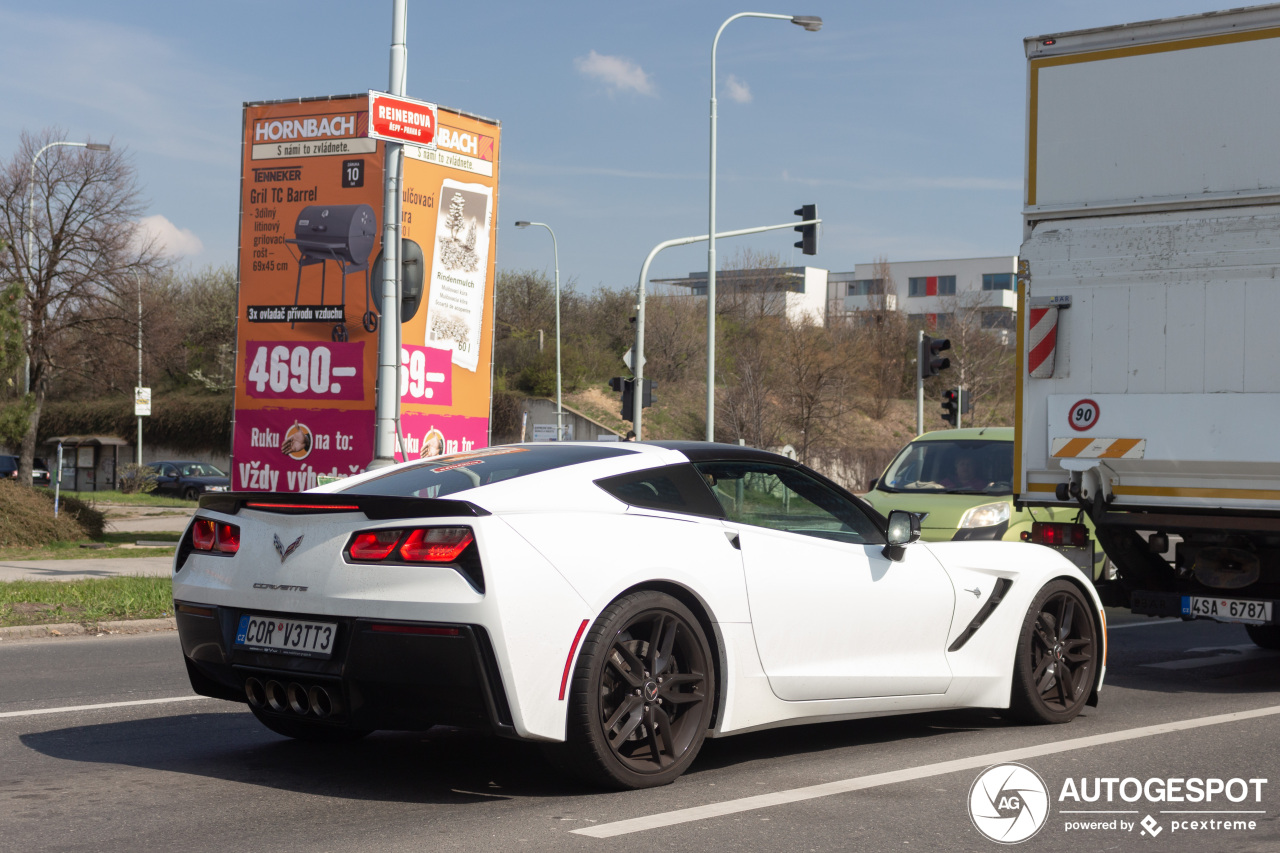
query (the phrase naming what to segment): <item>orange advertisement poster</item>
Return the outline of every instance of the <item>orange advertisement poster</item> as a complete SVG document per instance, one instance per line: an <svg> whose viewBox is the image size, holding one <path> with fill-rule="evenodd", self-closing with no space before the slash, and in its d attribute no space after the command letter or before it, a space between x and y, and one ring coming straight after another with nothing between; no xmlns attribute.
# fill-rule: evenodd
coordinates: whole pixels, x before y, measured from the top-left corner
<svg viewBox="0 0 1280 853"><path fill-rule="evenodd" d="M491 394L499 127L498 123L439 107L434 149L405 145L400 236L417 244L425 261L424 292L414 315L403 318L401 364L401 423L406 457L417 458L487 447Z"/></svg>
<svg viewBox="0 0 1280 853"><path fill-rule="evenodd" d="M347 476L365 469L374 456L375 399L382 286L375 264L383 237L383 143L368 137L368 96L364 95L247 104L244 110L240 232L237 379L232 455L232 488L239 490L298 491L316 486L318 476ZM412 458L452 449L483 447L488 443L492 332L497 125L440 109L455 145L429 151L406 145L402 237L420 242L427 266L417 312L402 327L400 387L406 448ZM468 282L464 310L443 298L450 279ZM445 193L444 242L436 246L436 204ZM473 154L466 134L486 139L488 160ZM427 340L427 318L452 334ZM431 263L442 264L444 278L437 284ZM479 325L455 326L459 320L481 319Z"/></svg>

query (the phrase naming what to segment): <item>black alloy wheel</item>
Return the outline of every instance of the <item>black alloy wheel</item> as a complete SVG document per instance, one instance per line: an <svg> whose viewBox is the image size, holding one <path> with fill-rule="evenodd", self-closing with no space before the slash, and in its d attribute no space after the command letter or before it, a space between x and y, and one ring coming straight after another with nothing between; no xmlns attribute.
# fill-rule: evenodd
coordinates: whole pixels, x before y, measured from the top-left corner
<svg viewBox="0 0 1280 853"><path fill-rule="evenodd" d="M195 487L188 487L183 490L182 496L185 500L194 501L198 500L201 492Z"/></svg>
<svg viewBox="0 0 1280 853"><path fill-rule="evenodd" d="M711 648L697 619L679 600L662 593L645 591L623 597L605 609L584 641L572 682L566 743L562 750L562 764L590 781L614 788L643 788L671 783L689 767L702 745L711 718L715 684Z"/></svg>
<svg viewBox="0 0 1280 853"><path fill-rule="evenodd" d="M1099 661L1098 623L1091 604L1078 587L1068 581L1059 580L1047 584L1040 592L1029 609L1020 634L1014 668L1010 710L1014 717L1030 723L1065 723L1075 718L1088 701L1097 678Z"/></svg>

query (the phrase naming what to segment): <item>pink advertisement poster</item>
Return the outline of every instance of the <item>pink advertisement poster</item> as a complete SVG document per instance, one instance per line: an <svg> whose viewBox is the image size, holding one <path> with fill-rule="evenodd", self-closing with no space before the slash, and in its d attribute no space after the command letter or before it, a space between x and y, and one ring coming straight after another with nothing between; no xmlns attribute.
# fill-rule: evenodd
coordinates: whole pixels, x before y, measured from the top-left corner
<svg viewBox="0 0 1280 853"><path fill-rule="evenodd" d="M233 467L233 490L261 490L295 492L316 487L318 475L345 477L364 470L373 454L373 412L308 409L267 409L237 412L234 431L235 463Z"/></svg>
<svg viewBox="0 0 1280 853"><path fill-rule="evenodd" d="M485 447L487 443L488 418L477 418L461 416L444 416L402 411L401 422L408 459L416 459L467 451ZM405 461L406 455L397 452L396 461Z"/></svg>

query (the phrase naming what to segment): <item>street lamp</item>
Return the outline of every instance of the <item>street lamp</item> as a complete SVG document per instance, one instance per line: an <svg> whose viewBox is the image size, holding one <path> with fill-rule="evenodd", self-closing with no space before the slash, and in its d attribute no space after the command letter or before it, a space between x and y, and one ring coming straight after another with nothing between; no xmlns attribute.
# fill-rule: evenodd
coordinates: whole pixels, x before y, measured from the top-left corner
<svg viewBox="0 0 1280 853"><path fill-rule="evenodd" d="M729 23L740 18L749 17L788 20L810 32L817 32L822 27L822 18L815 16L798 16L748 12L734 15L725 20L716 33L711 54L710 145L710 177L709 198L707 310L708 324L706 414L706 441L714 441L715 377L715 342L716 270L715 242L716 238L716 162L717 140L716 52L720 36Z"/></svg>
<svg viewBox="0 0 1280 853"><path fill-rule="evenodd" d="M84 148L93 151L110 151L109 144L69 141L53 141L41 147L32 158L28 191L28 211L26 235L26 250L28 271L32 265L34 226L34 189L36 168L39 158L50 148L62 146ZM28 354L24 360L24 394L30 393L30 359Z"/></svg>
<svg viewBox="0 0 1280 853"><path fill-rule="evenodd" d="M545 223L525 221L516 221L515 226L522 229L532 226L539 226L547 229L551 236L553 243L553 254L555 266L555 328L556 350L556 405L557 427L557 441L563 440L563 419L562 396L560 308L560 284L558 262L558 250L557 243L553 229Z"/></svg>

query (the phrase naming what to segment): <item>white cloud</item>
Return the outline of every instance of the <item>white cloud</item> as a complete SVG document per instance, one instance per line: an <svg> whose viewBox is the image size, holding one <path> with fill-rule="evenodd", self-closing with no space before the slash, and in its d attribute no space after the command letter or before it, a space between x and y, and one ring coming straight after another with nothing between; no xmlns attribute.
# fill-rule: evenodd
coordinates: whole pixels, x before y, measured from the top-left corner
<svg viewBox="0 0 1280 853"><path fill-rule="evenodd" d="M725 91L727 96L732 100L738 103L750 103L753 97L750 89L746 82L741 80L734 75L730 75L725 83Z"/></svg>
<svg viewBox="0 0 1280 853"><path fill-rule="evenodd" d="M141 243L152 239L162 255L175 259L200 254L204 249L203 243L191 230L179 228L162 215L152 215L139 220L137 237Z"/></svg>
<svg viewBox="0 0 1280 853"><path fill-rule="evenodd" d="M656 90L649 76L638 64L622 57L602 55L593 50L586 56L575 59L573 64L579 73L604 83L611 94L621 91L633 91L639 94L652 96L656 95Z"/></svg>

